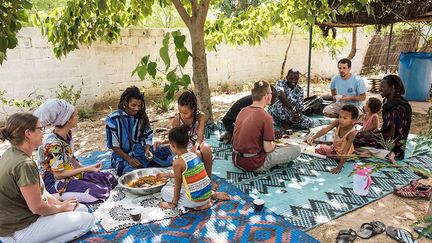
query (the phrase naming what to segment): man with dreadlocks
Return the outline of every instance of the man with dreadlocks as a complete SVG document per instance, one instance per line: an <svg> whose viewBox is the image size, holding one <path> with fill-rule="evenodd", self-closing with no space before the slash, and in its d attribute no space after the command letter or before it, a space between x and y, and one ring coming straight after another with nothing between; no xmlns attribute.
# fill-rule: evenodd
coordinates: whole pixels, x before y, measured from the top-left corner
<svg viewBox="0 0 432 243"><path fill-rule="evenodd" d="M111 113L106 120L106 139L107 147L113 150L111 160L112 166L116 171L119 176L138 168L157 167L163 166L164 167L172 165L173 155L167 147L160 147L156 150L152 150L153 138L153 132L150 126L150 122L146 112L144 96L137 87L133 86L126 89L122 94L118 106L118 110Z"/></svg>

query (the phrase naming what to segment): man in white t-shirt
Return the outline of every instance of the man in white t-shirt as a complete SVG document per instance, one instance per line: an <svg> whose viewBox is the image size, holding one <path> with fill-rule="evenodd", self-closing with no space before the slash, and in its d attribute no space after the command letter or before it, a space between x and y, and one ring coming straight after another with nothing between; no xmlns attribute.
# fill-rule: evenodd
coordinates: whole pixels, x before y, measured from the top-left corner
<svg viewBox="0 0 432 243"><path fill-rule="evenodd" d="M334 102L326 107L324 108L323 112L325 116L333 118L337 118L340 110L343 105L347 104L351 104L356 106L362 112L363 102L364 100L365 102L367 89L364 80L359 76L351 73L351 62L348 58L344 58L338 61L338 66L339 74L334 76L332 79L330 87Z"/></svg>

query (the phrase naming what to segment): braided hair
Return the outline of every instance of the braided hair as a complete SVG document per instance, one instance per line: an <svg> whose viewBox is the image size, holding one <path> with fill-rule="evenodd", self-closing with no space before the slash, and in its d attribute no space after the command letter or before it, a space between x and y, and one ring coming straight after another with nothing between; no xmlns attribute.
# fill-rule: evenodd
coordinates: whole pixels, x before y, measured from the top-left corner
<svg viewBox="0 0 432 243"><path fill-rule="evenodd" d="M189 106L190 108L193 112L193 121L190 127L193 128L198 118L198 109L197 98L193 91L192 91L186 90L188 91L183 92L178 99L178 105L181 106Z"/></svg>
<svg viewBox="0 0 432 243"><path fill-rule="evenodd" d="M141 116L142 120L141 133L142 135L144 132L146 127L149 126L149 119L146 113L146 109L144 97L144 93L143 93L135 86L131 86L124 91L121 96L118 105L118 109L120 109L124 110L128 103L132 98L135 99L140 100L142 101L142 105L140 110L137 115L139 117Z"/></svg>
<svg viewBox="0 0 432 243"><path fill-rule="evenodd" d="M388 86L393 86L395 91L395 98L397 98L405 94L405 90L404 85L401 79L398 75L387 75L382 79L387 81Z"/></svg>

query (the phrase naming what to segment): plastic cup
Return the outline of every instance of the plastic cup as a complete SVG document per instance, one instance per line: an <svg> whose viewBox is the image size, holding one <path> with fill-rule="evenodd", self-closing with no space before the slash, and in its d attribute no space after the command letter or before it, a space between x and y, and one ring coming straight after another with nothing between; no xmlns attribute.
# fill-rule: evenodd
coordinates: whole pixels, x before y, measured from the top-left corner
<svg viewBox="0 0 432 243"><path fill-rule="evenodd" d="M263 209L265 202L263 199L257 199L253 200L254 209L257 211L261 211Z"/></svg>
<svg viewBox="0 0 432 243"><path fill-rule="evenodd" d="M342 95L337 95L335 96L336 102L340 102L339 101L342 97Z"/></svg>
<svg viewBox="0 0 432 243"><path fill-rule="evenodd" d="M135 208L137 209L133 209L130 211L130 215L133 221L140 221L141 219L142 209L140 208Z"/></svg>

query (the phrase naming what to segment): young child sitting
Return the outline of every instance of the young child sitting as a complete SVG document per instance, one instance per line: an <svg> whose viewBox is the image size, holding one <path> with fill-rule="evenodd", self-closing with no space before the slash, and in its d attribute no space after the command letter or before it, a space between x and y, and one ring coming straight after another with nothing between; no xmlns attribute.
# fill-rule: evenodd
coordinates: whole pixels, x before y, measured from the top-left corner
<svg viewBox="0 0 432 243"><path fill-rule="evenodd" d="M311 144L314 140L326 134L334 128L336 128L334 139L332 145L327 145L321 144L317 146L315 152L319 154L326 155L351 155L354 151L353 141L355 137L356 133L354 126L355 122L358 118L359 112L356 106L350 105L344 105L341 109L339 113L339 119L333 122L329 125L325 127L312 136L307 139L307 143ZM339 173L343 166L347 158L340 158L339 162L337 167L331 170L332 173Z"/></svg>
<svg viewBox="0 0 432 243"><path fill-rule="evenodd" d="M379 124L379 118L378 113L381 109L382 105L382 103L378 98L372 97L370 98L369 98L364 107L364 111L365 111L364 115L362 115L357 123L363 126L359 131L362 132L373 132L378 130Z"/></svg>
<svg viewBox="0 0 432 243"><path fill-rule="evenodd" d="M204 164L207 174L211 176L213 163L211 146L205 142L204 135L205 135L206 117L204 113L198 110L198 103L196 95L191 91L185 91L178 97L178 109L179 113L173 118L172 123L172 128L181 126L182 125L187 125L189 128L188 136L189 140L188 142L187 149L192 152L199 154ZM157 148L161 144L166 144L170 141L165 141L163 142L155 142L154 147ZM217 190L218 186L213 180L212 183L213 190Z"/></svg>
<svg viewBox="0 0 432 243"><path fill-rule="evenodd" d="M181 125L170 130L168 137L171 150L178 156L173 162L174 174L160 173L157 176L174 178L174 185L170 183L163 187L161 191L163 201L158 205L162 208L174 208L177 206L181 206L198 210L208 209L212 204L210 200L211 198L221 200L228 200L229 196L225 193L212 191L212 186L210 178L207 174L205 167L201 159L197 154L188 151L189 136L188 134L190 127L187 125Z"/></svg>

